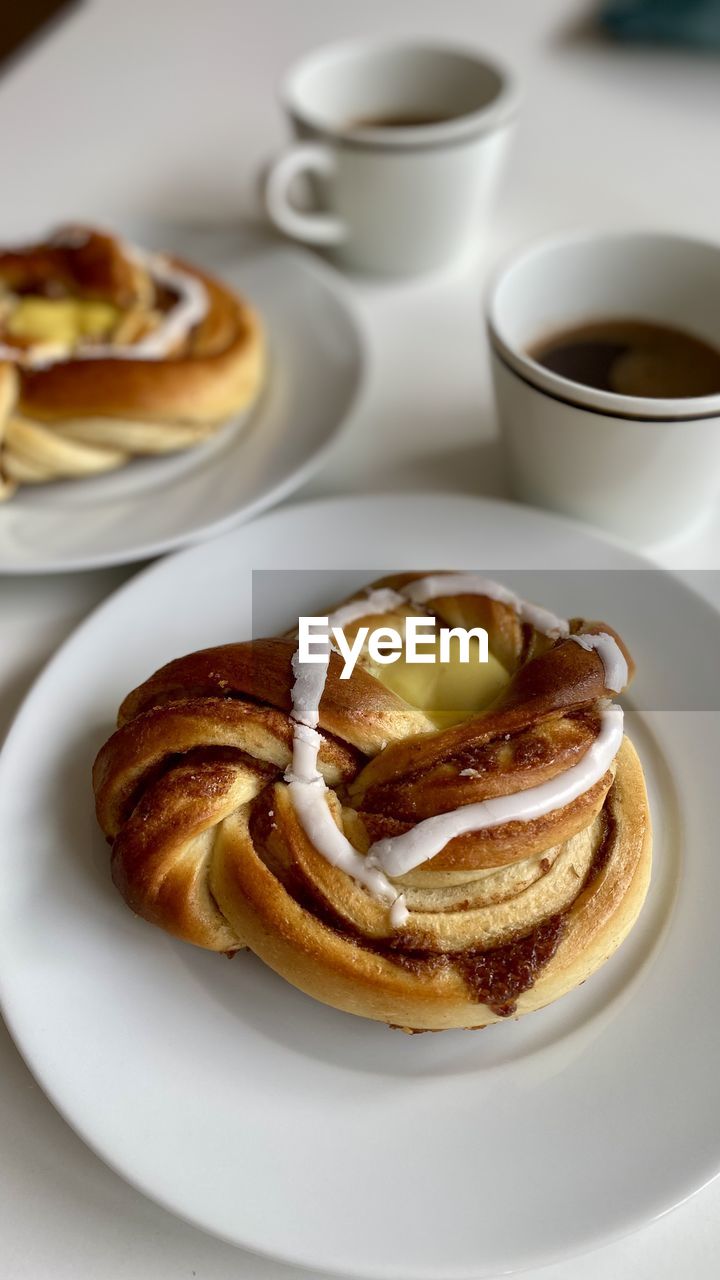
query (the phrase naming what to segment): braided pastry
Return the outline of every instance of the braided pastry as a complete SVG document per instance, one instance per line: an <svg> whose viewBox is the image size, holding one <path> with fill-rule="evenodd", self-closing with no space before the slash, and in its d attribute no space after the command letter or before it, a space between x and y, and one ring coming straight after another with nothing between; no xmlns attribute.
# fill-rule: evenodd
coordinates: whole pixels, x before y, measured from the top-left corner
<svg viewBox="0 0 720 1280"><path fill-rule="evenodd" d="M10 497L19 485L92 475L122 467L135 456L154 455L188 448L208 438L224 420L249 406L258 392L264 368L263 340L256 316L237 295L193 266L132 248L110 235L86 228L63 228L45 243L0 252L0 500Z"/></svg>
<svg viewBox="0 0 720 1280"><path fill-rule="evenodd" d="M309 995L341 1009L410 1030L476 1027L541 1007L579 985L609 957L631 929L644 900L650 874L651 836L644 777L636 752L623 733L621 709L610 700L632 677L633 664L620 638L604 624L557 618L476 574L402 574L384 579L337 609L330 619L351 643L361 626L402 628L415 615L434 617L447 627L484 628L489 641L489 662L382 666L372 658L368 637L350 678L342 678L343 659L327 644L314 666L299 661L295 634L208 649L170 662L128 696L119 711L119 728L100 751L93 770L98 820L112 847L112 878L130 907L147 920L199 946L229 953L247 945L273 969Z"/></svg>

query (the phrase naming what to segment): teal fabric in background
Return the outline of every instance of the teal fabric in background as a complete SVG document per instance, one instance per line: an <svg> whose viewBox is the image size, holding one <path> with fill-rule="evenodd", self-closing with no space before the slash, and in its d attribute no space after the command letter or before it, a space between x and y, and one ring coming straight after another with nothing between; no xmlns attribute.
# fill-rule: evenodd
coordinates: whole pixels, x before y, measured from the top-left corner
<svg viewBox="0 0 720 1280"><path fill-rule="evenodd" d="M601 21L606 30L619 40L638 42L672 44L709 49L720 50L720 0L614 0L601 10Z"/></svg>

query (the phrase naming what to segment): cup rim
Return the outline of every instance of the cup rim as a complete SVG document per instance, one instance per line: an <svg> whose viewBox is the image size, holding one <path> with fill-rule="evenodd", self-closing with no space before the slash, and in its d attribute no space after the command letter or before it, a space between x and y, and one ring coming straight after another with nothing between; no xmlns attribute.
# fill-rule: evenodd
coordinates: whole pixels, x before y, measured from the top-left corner
<svg viewBox="0 0 720 1280"><path fill-rule="evenodd" d="M331 141L337 146L378 150L409 151L440 147L478 137L507 125L514 119L519 108L520 95L516 76L499 57L472 46L464 46L432 37L371 37L322 44L299 58L284 76L279 93L281 104L294 122L311 129L314 135ZM495 72L499 81L498 93L487 104L464 114L429 124L394 127L360 127L349 133L339 125L335 128L303 105L298 94L298 79L329 60L355 53L368 54L396 51L434 52L464 58Z"/></svg>
<svg viewBox="0 0 720 1280"><path fill-rule="evenodd" d="M551 250L584 243L637 240L658 242L658 246L684 244L720 256L720 243L664 229L623 228L617 229L583 229L539 238L508 255L494 271L485 294L485 319L490 343L499 357L521 378L535 388L566 404L605 415L643 421L673 420L683 421L720 416L720 392L707 396L666 398L630 396L586 386L547 369L504 335L497 316L497 305L502 285L511 272L524 266L535 257Z"/></svg>

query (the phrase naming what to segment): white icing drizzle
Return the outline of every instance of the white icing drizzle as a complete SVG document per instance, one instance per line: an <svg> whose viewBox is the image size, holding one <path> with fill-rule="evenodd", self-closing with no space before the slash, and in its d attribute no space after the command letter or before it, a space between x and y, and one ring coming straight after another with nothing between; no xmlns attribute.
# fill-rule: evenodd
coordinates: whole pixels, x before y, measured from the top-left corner
<svg viewBox="0 0 720 1280"><path fill-rule="evenodd" d="M527 822L546 815L572 802L596 784L606 773L619 749L623 734L623 710L614 704L602 710L600 732L579 762L556 777L522 792L490 799L426 819L401 835L378 841L371 848L372 860L391 876L402 875L439 853L450 840L461 835L498 826L511 821Z"/></svg>
<svg viewBox="0 0 720 1280"><path fill-rule="evenodd" d="M163 255L144 255L133 247L132 252L139 255L139 259L156 281L176 294L177 300L163 317L159 325L144 338L135 343L120 347L88 348L83 349L82 358L98 358L96 351L103 350L102 358L121 358L150 360L164 357L187 336L189 332L205 318L209 306L206 288L198 278L174 265Z"/></svg>
<svg viewBox="0 0 720 1280"><path fill-rule="evenodd" d="M614 692L620 692L626 685L628 681L628 666L627 661L615 638L607 633L603 632L595 634L589 633L576 634L567 637L588 651L596 651L601 660L605 669L605 687Z"/></svg>
<svg viewBox="0 0 720 1280"><path fill-rule="evenodd" d="M0 360L9 362L24 368L36 370L47 368L54 364L69 360L68 348L59 343L47 342L37 343L31 348L21 348L0 342Z"/></svg>
<svg viewBox="0 0 720 1280"><path fill-rule="evenodd" d="M327 803L327 787L320 775L311 781L296 778L289 782L289 790L294 809L307 836L315 847L327 861L345 872L368 889L373 895L393 908L401 897L382 870L370 862L356 850L336 824Z"/></svg>
<svg viewBox="0 0 720 1280"><path fill-rule="evenodd" d="M391 926L394 930L405 924L410 914L406 904L405 894L399 894L391 905L389 916Z"/></svg>
<svg viewBox="0 0 720 1280"><path fill-rule="evenodd" d="M327 803L327 787L317 767L322 737L317 731L320 703L325 686L331 651L330 628L347 626L363 617L382 614L451 594L480 594L512 606L520 618L551 638L571 638L599 655L605 668L606 688L619 691L627 681L627 663L614 637L607 634L569 637L569 622L523 600L498 583L473 573L431 575L411 582L400 592L380 588L339 608L329 618L324 652L314 664L301 664L298 653L293 656L292 718L295 722L292 765L285 771L293 806L306 835L323 857L366 887L371 894L390 906L390 926L400 928L410 915L403 897L387 877L403 875L438 854L453 837L515 821L528 822L565 806L595 785L606 773L622 742L624 712L614 704L602 705L600 732L579 763L555 778L522 792L490 799L425 819L403 834L375 842L362 857L335 823Z"/></svg>
<svg viewBox="0 0 720 1280"><path fill-rule="evenodd" d="M343 628L364 617L380 615L402 608L407 604L406 596L388 588L379 588L367 593L367 595L351 601L337 609L329 618L329 626Z"/></svg>
<svg viewBox="0 0 720 1280"><path fill-rule="evenodd" d="M298 652L293 656L292 667L295 678L291 696L294 726L292 763L285 775L294 809L308 838L327 861L344 871L390 907L390 921L393 928L400 927L409 916L404 897L390 882L382 870L358 852L335 823L327 802L328 789L318 769L318 755L323 740L316 727L319 719L319 705L326 682L331 650L330 631L331 626L344 627L365 616L383 614L406 603L402 597L390 590L377 590L366 597L347 603L329 617L323 653L318 652L319 662L300 663ZM323 643L321 635L314 643L317 651Z"/></svg>
<svg viewBox="0 0 720 1280"><path fill-rule="evenodd" d="M298 651L292 657L292 668L295 679L291 695L292 701L291 715L294 720L315 729L319 718L319 704L326 684L331 648L330 632L332 627L344 628L363 617L382 615L406 604L402 596L388 589L378 589L359 599L351 601L337 609L328 619L327 633L324 639L325 653L321 655L320 648L324 638L318 634L313 641L319 660L305 664L301 663Z"/></svg>
<svg viewBox="0 0 720 1280"><path fill-rule="evenodd" d="M291 694L292 702L291 716L299 724L315 729L319 718L319 704L325 687L331 646L327 636L325 642L325 655L323 661L305 664L300 661L299 652L294 653L292 660L292 669L295 678ZM322 643L322 637L316 637L316 648ZM296 727L295 738L298 739L298 731Z"/></svg>
<svg viewBox="0 0 720 1280"><path fill-rule="evenodd" d="M317 767L319 750L322 744L322 737L316 730L299 721L294 727L293 744L293 757L291 766L285 772L285 781L312 784L322 777Z"/></svg>
<svg viewBox="0 0 720 1280"><path fill-rule="evenodd" d="M527 622L541 633L554 638L567 636L569 632L568 622L545 609L524 600L502 585L475 573L456 573L458 574L432 575L409 583L402 591L412 604L420 604L441 596L467 594L482 595L512 607L522 621Z"/></svg>
<svg viewBox="0 0 720 1280"><path fill-rule="evenodd" d="M147 270L154 280L176 294L177 299L154 330L135 343L114 345L106 343L94 344L80 344L71 350L51 343L39 343L27 349L15 347L10 344L0 343L0 359L11 361L24 367L40 369L62 362L97 359L158 360L167 356L207 314L209 304L206 288L199 279L172 264L163 255L146 253L135 246L123 245L124 251ZM65 243L54 238L53 243Z"/></svg>

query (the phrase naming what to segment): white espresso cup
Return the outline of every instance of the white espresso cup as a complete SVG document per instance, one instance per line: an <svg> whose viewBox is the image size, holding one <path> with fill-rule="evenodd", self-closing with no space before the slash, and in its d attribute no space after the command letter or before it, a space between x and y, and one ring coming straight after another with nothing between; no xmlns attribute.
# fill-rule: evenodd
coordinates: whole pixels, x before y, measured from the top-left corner
<svg viewBox="0 0 720 1280"><path fill-rule="evenodd" d="M268 215L281 232L306 243L327 248L336 263L351 270L384 275L410 275L438 268L480 241L483 220L494 191L516 112L517 96L510 73L483 55L430 42L383 42L362 40L321 49L307 56L288 74L281 96L298 141L276 160L269 172L265 192ZM293 202L292 190L297 177L309 176L318 211L303 211Z"/></svg>
<svg viewBox="0 0 720 1280"><path fill-rule="evenodd" d="M600 525L637 544L663 541L693 524L720 494L720 395L668 399L624 395L572 381L544 367L529 354L545 339L592 321L614 319L643 320L680 329L720 350L720 246L662 233L585 233L553 239L524 251L497 275L488 297L487 316L494 384L511 485L518 498Z"/></svg>

